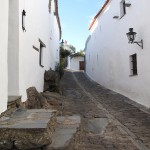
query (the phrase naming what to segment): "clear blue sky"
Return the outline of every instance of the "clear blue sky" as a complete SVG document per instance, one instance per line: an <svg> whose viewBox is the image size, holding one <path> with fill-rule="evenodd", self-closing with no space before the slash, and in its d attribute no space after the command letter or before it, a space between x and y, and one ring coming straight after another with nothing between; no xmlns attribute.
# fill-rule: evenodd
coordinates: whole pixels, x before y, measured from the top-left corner
<svg viewBox="0 0 150 150"><path fill-rule="evenodd" d="M58 0L59 6L59 13L62 29L62 39L66 40L70 44L76 47L77 51L78 51L82 49L83 51L85 44L85 42L89 34L88 28L92 19L97 13L100 9L103 4L104 4L105 0Z"/></svg>

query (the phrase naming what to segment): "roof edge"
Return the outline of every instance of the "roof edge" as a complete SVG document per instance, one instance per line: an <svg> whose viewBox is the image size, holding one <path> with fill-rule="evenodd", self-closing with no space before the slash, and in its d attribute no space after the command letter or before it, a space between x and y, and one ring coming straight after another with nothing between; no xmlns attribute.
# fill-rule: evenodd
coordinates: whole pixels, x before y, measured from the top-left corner
<svg viewBox="0 0 150 150"><path fill-rule="evenodd" d="M92 22L90 25L89 29L90 31L93 26L95 22L98 17L103 11L107 5L110 1L111 0L106 0L106 1L98 13L97 13Z"/></svg>
<svg viewBox="0 0 150 150"><path fill-rule="evenodd" d="M58 0L55 0L56 6L55 4L56 9L55 7L56 12L56 16L58 24L60 36L60 40L61 39L62 33L61 25L58 11Z"/></svg>

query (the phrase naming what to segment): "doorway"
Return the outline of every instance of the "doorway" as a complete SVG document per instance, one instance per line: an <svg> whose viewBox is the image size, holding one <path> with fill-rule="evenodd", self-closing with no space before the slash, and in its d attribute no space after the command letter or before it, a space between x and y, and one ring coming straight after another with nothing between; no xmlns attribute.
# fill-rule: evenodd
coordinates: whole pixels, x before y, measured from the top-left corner
<svg viewBox="0 0 150 150"><path fill-rule="evenodd" d="M80 70L84 70L85 69L85 65L84 61L80 61L79 64L79 66Z"/></svg>

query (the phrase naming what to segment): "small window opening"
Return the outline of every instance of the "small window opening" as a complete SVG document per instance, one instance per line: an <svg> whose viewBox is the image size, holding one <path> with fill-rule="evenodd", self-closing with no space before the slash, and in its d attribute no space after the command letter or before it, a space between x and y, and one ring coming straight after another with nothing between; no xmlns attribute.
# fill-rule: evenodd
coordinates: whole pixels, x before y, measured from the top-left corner
<svg viewBox="0 0 150 150"><path fill-rule="evenodd" d="M125 0L122 0L120 4L120 17L122 18L126 13L126 9Z"/></svg>
<svg viewBox="0 0 150 150"><path fill-rule="evenodd" d="M46 46L39 38L40 46L39 59L39 65L42 67L44 67L44 51L43 50Z"/></svg>
<svg viewBox="0 0 150 150"><path fill-rule="evenodd" d="M131 77L133 75L137 75L137 54L134 54L130 56L130 71Z"/></svg>
<svg viewBox="0 0 150 150"><path fill-rule="evenodd" d="M22 12L22 30L26 32L25 22L26 16L26 11L24 9Z"/></svg>
<svg viewBox="0 0 150 150"><path fill-rule="evenodd" d="M52 0L49 0L49 6L48 4L49 12L50 14L51 12L51 4Z"/></svg>
<svg viewBox="0 0 150 150"><path fill-rule="evenodd" d="M57 4L56 6L57 1L55 0L54 1L54 15L58 15L56 14Z"/></svg>

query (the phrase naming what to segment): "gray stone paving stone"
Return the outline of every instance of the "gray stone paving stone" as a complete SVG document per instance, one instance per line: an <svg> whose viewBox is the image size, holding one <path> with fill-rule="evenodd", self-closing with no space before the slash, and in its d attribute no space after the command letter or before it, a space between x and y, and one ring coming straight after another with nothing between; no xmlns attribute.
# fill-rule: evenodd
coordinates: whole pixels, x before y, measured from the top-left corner
<svg viewBox="0 0 150 150"><path fill-rule="evenodd" d="M55 126L56 122L56 111L54 110L31 110L19 109L15 112L14 112L10 118L5 118L1 119L0 124L0 150L8 149L12 148L12 145L14 145L18 148L17 149L23 150L24 149L30 149L40 148L51 143L51 137L54 131Z"/></svg>
<svg viewBox="0 0 150 150"><path fill-rule="evenodd" d="M66 148L64 147L68 146L70 140L76 132L78 127L79 127L81 119L80 120L80 116L75 115L73 116L67 116L57 117L57 122L58 124L54 133L52 137L52 144L48 147L53 149L57 149Z"/></svg>
<svg viewBox="0 0 150 150"><path fill-rule="evenodd" d="M28 110L27 111L27 112L32 113L37 113L35 112L39 113L42 112L42 113L46 112L47 113L51 113L56 112L56 110L48 109L30 109Z"/></svg>
<svg viewBox="0 0 150 150"><path fill-rule="evenodd" d="M107 118L93 118L95 119L90 119L88 123L88 127L91 132L95 134L104 134L102 133L106 130L105 129L107 126L109 122Z"/></svg>
<svg viewBox="0 0 150 150"><path fill-rule="evenodd" d="M66 71L63 78L62 82L63 84L63 88L62 86L63 91L62 93L68 98L64 100L63 107L64 105L62 115L79 114L81 115L82 119L81 124L71 142L69 145L69 148L65 149L66 148L62 149L63 150L73 150L71 149L80 150L138 150L138 149L132 142L128 137L128 133L124 134L116 127L120 125L118 124L114 124L114 117L110 113L109 118L105 110L103 108L102 110L102 105L98 105L101 103L94 103L93 100L98 101L99 97L97 95L103 96L103 92L100 91L100 95L98 90L95 88L95 84L93 85L85 78L83 73L81 73L81 74L77 72L77 81L74 77L74 74L76 75L76 73L72 73L70 71ZM93 133L88 130L88 124L89 120L93 119L102 118L106 118L108 117L109 124L107 126L103 134L97 134ZM72 97L72 93L65 92L66 90L70 90L78 91L73 93L81 93L82 97L78 98L78 96L74 94ZM101 90L105 90L109 93L111 91L104 88ZM96 127L96 131L97 131L98 125L94 128L94 132ZM117 94L111 93L116 96ZM78 84L80 82L81 86ZM58 150L61 150L61 149L58 148ZM109 94L106 95L109 96ZM97 86L100 87L102 86ZM88 92L87 90L88 87ZM118 105L116 108L117 109Z"/></svg>
<svg viewBox="0 0 150 150"><path fill-rule="evenodd" d="M9 118L5 120L2 120L0 123L0 127L1 129L5 128L14 129L30 129L37 128L41 129L43 128L47 128L47 124L49 123L51 116L52 118L52 113L56 111L52 110L38 110L40 111L36 110L24 110L24 109L22 110L21 109L17 110L17 111L13 113L12 117Z"/></svg>
<svg viewBox="0 0 150 150"><path fill-rule="evenodd" d="M122 95L111 91L101 86L96 86L97 84L91 80L90 80L82 73L76 72L74 73L77 79L88 94L88 91L92 96L97 102L102 104L103 106L107 111L124 125L128 131L131 131L129 133L136 136L138 146L139 145L143 145L139 147L143 150L143 146L146 149L150 149L150 136L145 137L145 135L150 135L150 115L148 109L147 107L147 109L134 102L134 103L128 98ZM138 144L138 140L140 140L141 142L142 143ZM145 143L143 142L141 141L146 141Z"/></svg>

